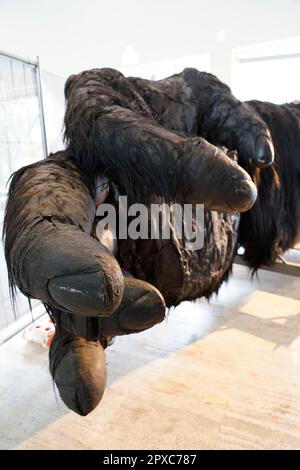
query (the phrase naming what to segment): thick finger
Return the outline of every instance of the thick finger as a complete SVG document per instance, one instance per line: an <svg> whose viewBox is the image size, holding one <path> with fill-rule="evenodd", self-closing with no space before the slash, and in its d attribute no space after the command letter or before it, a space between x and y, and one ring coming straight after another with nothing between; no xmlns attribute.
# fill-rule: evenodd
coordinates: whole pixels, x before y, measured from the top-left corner
<svg viewBox="0 0 300 470"><path fill-rule="evenodd" d="M52 309L52 314L59 325L71 334L76 336L80 336L88 340L100 340L105 337L135 333L148 329L164 320L166 307L165 302L160 292L153 286L143 281L132 278L124 278L124 294L119 308L108 317L95 319L88 317L73 315L57 309Z"/></svg>
<svg viewBox="0 0 300 470"><path fill-rule="evenodd" d="M233 160L226 155L221 149L217 148L203 139L199 138L189 139L184 149L185 153L185 157L182 161L181 173L189 185L184 196L185 202L203 203L207 209L225 212L244 212L252 207L257 197L257 190L249 175Z"/></svg>
<svg viewBox="0 0 300 470"><path fill-rule="evenodd" d="M65 159L65 152L57 154L55 162L51 158L20 170L14 177L11 184L5 218L5 249L11 285L18 286L23 293L29 297L36 298L55 307L83 315L108 315L118 307L123 294L123 277L120 266L108 250L90 236L92 225L94 220L95 208L90 194L77 169Z"/></svg>
<svg viewBox="0 0 300 470"><path fill-rule="evenodd" d="M39 263L40 276L44 276L44 283L48 278L47 287L51 304L54 300L56 305L75 314L93 316L108 315L118 307L123 294L123 275L117 262L110 252L97 241L78 230L69 227L62 231L57 230L52 233L52 238L48 238L46 242L42 242L42 247L35 247L32 264ZM45 253L43 257L41 262L41 253Z"/></svg>
<svg viewBox="0 0 300 470"><path fill-rule="evenodd" d="M165 316L165 302L160 292L155 287L150 284L140 280L132 278L124 278L124 294L119 308L108 318L103 318L99 319L99 335L108 337L111 336L137 333L148 329L164 320Z"/></svg>
<svg viewBox="0 0 300 470"><path fill-rule="evenodd" d="M255 110L255 108L248 105L256 102L241 102L232 94L230 88L216 77L211 74L188 68L183 71L183 77L193 92L195 101L198 103L200 112L199 121L199 133L215 145L223 145L232 150L237 150L240 163L245 163L251 161L255 166L262 167L269 166L274 161L274 151L272 141L268 127L262 118Z"/></svg>
<svg viewBox="0 0 300 470"><path fill-rule="evenodd" d="M81 337L75 337L62 330L57 332L51 344L49 352L50 371L58 389L61 398L67 407L82 416L85 416L93 410L98 405L102 398L105 388L107 375L105 354L99 342L95 341L88 341Z"/></svg>

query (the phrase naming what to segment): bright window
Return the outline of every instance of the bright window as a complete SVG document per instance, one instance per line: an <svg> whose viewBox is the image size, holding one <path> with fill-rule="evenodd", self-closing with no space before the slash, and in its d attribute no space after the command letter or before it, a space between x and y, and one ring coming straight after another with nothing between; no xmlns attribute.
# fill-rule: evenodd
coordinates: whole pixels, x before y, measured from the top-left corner
<svg viewBox="0 0 300 470"><path fill-rule="evenodd" d="M211 72L211 55L208 53L202 53L196 55L186 56L178 58L154 62L123 67L120 67L120 71L126 76L134 76L152 80L159 80L177 73L181 72L184 68L189 67L195 68L202 71Z"/></svg>
<svg viewBox="0 0 300 470"><path fill-rule="evenodd" d="M283 40L259 44L248 47L238 48L233 50L233 64L232 91L239 99L244 100L255 99L277 103L291 102L300 99L300 37Z"/></svg>

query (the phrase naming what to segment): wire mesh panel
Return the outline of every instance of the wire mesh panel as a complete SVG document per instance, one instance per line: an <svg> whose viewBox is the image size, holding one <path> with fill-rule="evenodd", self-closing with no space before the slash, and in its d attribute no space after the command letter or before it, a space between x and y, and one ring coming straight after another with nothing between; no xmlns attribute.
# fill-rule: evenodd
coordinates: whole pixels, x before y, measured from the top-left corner
<svg viewBox="0 0 300 470"><path fill-rule="evenodd" d="M19 168L43 158L45 151L45 143L41 100L39 84L38 61L28 61L0 53L0 229L2 229L4 210L7 191L7 185L10 175ZM20 294L15 316L10 303L6 269L2 243L0 243L0 256L0 330L9 325L19 317L28 313L29 307L27 299Z"/></svg>

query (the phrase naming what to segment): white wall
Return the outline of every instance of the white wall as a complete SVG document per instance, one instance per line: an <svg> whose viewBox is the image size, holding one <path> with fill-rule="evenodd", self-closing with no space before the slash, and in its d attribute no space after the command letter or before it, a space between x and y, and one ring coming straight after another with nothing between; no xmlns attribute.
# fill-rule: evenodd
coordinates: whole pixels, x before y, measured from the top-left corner
<svg viewBox="0 0 300 470"><path fill-rule="evenodd" d="M41 75L42 85L43 103L45 122L47 141L48 153L53 153L64 148L63 139L63 131L65 107L64 90L65 78L48 72L43 71Z"/></svg>
<svg viewBox="0 0 300 470"><path fill-rule="evenodd" d="M300 36L286 40L266 42L249 47L236 48L233 52L233 57L232 80L231 87L233 92L239 99L244 100L256 99L276 103L281 103L294 101L300 99Z"/></svg>
<svg viewBox="0 0 300 470"><path fill-rule="evenodd" d="M266 41L300 35L300 0L150 0L87 0L0 0L0 49L24 56L40 56L42 69L63 76L93 67L109 66L118 67L122 66L122 57L129 45L133 45L138 54L140 63L150 62L206 52L212 52L212 71L227 83L231 82L231 48ZM221 43L216 41L218 32Z"/></svg>

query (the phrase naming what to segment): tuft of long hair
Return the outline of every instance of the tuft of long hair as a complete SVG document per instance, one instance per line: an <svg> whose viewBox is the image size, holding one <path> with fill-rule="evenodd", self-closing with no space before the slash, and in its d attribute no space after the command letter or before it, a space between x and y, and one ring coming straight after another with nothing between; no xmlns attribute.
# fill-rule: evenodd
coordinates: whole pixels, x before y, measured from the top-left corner
<svg viewBox="0 0 300 470"><path fill-rule="evenodd" d="M129 201L147 203L154 195L158 195L169 201L176 198L175 187L176 172L171 160L165 157L164 153L167 149L175 152L175 146L170 139L170 132L160 129L167 135L165 139L155 133L154 129L157 125L149 107L130 82L119 72L112 69L105 68L90 70L71 77L67 80L65 88L66 107L64 140L76 165L88 175L102 174L107 176L110 180L117 184L120 194L127 194Z"/></svg>
<svg viewBox="0 0 300 470"><path fill-rule="evenodd" d="M262 265L269 265L275 262L276 258L288 249L294 246L300 234L300 105L295 103L276 105L268 102L250 101L247 103L259 114L269 127L274 145L275 151L275 161L272 166L262 169L254 168L251 164L242 165L251 176L258 187L258 197L256 203L250 211L242 214L239 229L239 244L245 248L245 260L255 272Z"/></svg>
<svg viewBox="0 0 300 470"><path fill-rule="evenodd" d="M26 221L23 216L22 206L25 200L19 197L18 184L22 178L27 168L34 168L36 164L32 164L27 167L23 167L12 174L8 182L9 188L5 210L2 237L4 245L4 252L7 266L9 290L11 302L14 309L15 309L15 304L17 292L17 286L15 277L13 273L12 256L12 251L19 233L25 228Z"/></svg>

